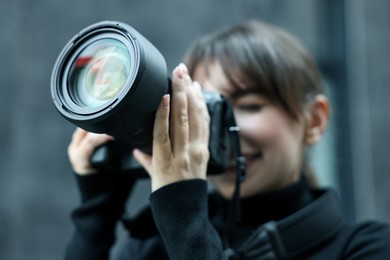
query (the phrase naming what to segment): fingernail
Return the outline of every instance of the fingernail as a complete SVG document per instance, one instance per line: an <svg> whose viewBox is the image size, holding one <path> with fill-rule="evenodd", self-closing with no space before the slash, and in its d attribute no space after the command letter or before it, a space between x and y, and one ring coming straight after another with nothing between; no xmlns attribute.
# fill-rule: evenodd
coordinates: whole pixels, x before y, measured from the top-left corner
<svg viewBox="0 0 390 260"><path fill-rule="evenodd" d="M180 66L180 65L176 67L173 72L176 76L178 79L182 80L184 77L184 73L181 67Z"/></svg>
<svg viewBox="0 0 390 260"><path fill-rule="evenodd" d="M188 74L188 70L187 66L183 63L180 63L179 66L184 73Z"/></svg>
<svg viewBox="0 0 390 260"><path fill-rule="evenodd" d="M163 96L162 100L162 104L164 108L170 107L169 106L170 100L170 96L171 95L167 94Z"/></svg>
<svg viewBox="0 0 390 260"><path fill-rule="evenodd" d="M174 74L180 79L183 79L186 75L187 73L188 75L188 70L185 64L184 63L180 63L174 70Z"/></svg>

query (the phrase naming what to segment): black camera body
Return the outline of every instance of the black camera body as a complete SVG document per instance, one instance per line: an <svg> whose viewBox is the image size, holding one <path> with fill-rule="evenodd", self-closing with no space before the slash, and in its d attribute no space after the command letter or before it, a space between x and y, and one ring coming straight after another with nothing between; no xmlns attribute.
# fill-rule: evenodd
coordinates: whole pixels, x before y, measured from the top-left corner
<svg viewBox="0 0 390 260"><path fill-rule="evenodd" d="M54 66L51 81L51 95L56 108L63 117L75 125L88 131L96 133L105 133L114 136L116 141L98 148L92 158L91 162L95 167L115 171L129 171L144 177L144 171L131 155L132 149L136 147L150 154L152 153L152 136L155 113L163 95L170 92L170 81L165 60L161 53L146 39L133 28L126 24L114 21L104 21L92 25L81 31L71 39L61 52ZM210 125L210 132L208 174L216 174L224 172L228 166L231 155L239 154L238 134L230 104L220 94L212 92L203 92L211 120Z"/></svg>
<svg viewBox="0 0 390 260"><path fill-rule="evenodd" d="M207 167L207 174L210 175L219 174L225 172L231 159L234 143L231 142L237 133L231 131L235 129L228 129L227 126L231 120L229 117L229 104L220 94L209 92L202 92L205 99L210 117L210 129L209 150L210 156ZM132 155L133 148L138 147L126 140L122 139L123 140L111 142L98 148L95 152L91 159L91 163L94 167L107 172L127 172L138 178L144 178L148 176L144 169L135 159ZM149 143L145 148L149 151Z"/></svg>

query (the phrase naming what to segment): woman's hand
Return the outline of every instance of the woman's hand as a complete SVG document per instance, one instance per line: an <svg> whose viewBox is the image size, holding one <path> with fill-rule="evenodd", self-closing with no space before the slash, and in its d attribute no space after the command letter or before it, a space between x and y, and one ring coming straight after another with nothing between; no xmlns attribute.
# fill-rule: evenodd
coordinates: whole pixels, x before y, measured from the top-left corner
<svg viewBox="0 0 390 260"><path fill-rule="evenodd" d="M91 174L96 172L96 169L93 168L90 163L91 156L97 147L106 143L109 141L115 140L111 136L104 134L97 134L88 132L78 127L73 134L71 142L68 147L68 156L72 166L74 172L80 175L86 175Z"/></svg>
<svg viewBox="0 0 390 260"><path fill-rule="evenodd" d="M172 101L169 95L164 96L156 113L153 137L153 156L148 155L136 149L134 151L134 156L138 161L148 172L152 180L152 192L164 186L178 181L197 178L206 179L206 170L209 157L208 145L209 139L209 129L210 119L200 86L197 82L192 82L185 65L181 64L174 69L172 77Z"/></svg>

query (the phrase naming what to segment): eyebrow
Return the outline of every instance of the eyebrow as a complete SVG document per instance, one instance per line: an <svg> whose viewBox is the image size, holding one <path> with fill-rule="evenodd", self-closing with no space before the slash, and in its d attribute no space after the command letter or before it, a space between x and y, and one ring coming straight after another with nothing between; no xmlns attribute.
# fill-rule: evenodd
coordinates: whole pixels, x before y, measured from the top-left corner
<svg viewBox="0 0 390 260"><path fill-rule="evenodd" d="M262 95L258 88L254 86L242 86L244 87L237 88L230 92L229 95L231 98L232 99L238 99L244 96L251 95L256 95L260 96Z"/></svg>

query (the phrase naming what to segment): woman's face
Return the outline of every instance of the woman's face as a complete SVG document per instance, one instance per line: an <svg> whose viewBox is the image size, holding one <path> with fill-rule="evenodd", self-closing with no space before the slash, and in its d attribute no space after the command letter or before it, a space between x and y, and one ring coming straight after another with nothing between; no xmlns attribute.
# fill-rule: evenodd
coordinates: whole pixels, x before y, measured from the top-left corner
<svg viewBox="0 0 390 260"><path fill-rule="evenodd" d="M205 66L199 65L196 69L192 78L199 82L205 90L212 91L216 91L220 93L230 100L233 105L236 121L240 129L240 141L242 154L246 158L247 168L245 181L241 185L241 197L248 197L260 193L264 193L276 190L287 186L295 182L299 179L303 158L304 140L304 120L297 121L290 117L286 111L263 96L252 92L246 92L234 90L227 79L218 63L215 63L209 67L208 73L205 73ZM231 198L235 187L235 173L234 160L226 173L214 176L209 176L209 179L220 193L227 198Z"/></svg>

